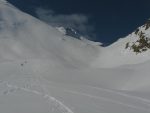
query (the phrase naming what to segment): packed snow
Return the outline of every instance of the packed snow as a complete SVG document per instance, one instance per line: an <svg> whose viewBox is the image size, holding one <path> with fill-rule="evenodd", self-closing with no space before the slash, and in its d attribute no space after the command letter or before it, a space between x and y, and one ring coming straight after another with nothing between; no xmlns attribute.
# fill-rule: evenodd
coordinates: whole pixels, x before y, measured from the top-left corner
<svg viewBox="0 0 150 113"><path fill-rule="evenodd" d="M150 51L136 55L134 52L125 49L125 44L129 41L133 41L137 39L136 35L133 33L126 37L119 40L113 44L107 47L101 47L99 43L90 41L84 38L81 40L68 36L64 35L64 29L60 28L54 28L39 20L19 10L10 4L2 4L6 0L1 0L0 3L0 112L5 113L143 113L150 113L150 81L149 71L150 63ZM148 35L150 35L150 29L146 30L145 31L142 26L140 29Z"/></svg>

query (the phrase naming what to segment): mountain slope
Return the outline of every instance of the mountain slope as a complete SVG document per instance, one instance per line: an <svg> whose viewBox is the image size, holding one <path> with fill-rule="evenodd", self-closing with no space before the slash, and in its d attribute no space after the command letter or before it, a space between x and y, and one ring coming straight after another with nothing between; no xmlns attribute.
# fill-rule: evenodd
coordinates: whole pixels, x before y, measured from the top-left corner
<svg viewBox="0 0 150 113"><path fill-rule="evenodd" d="M142 113L150 113L150 109L149 72L150 61L149 60L149 51L137 55L132 51L125 49L126 42L133 41L136 35L132 34L125 38L120 40L108 47L103 48L93 42L84 39L80 40L65 35L56 29L48 25L29 15L22 12L4 0L0 0L0 5L0 112L5 113ZM148 63L141 63L145 61ZM124 65L129 64L131 65Z"/></svg>
<svg viewBox="0 0 150 113"><path fill-rule="evenodd" d="M0 4L0 34L1 32L0 39L0 54L1 52L0 58L2 59L11 60L25 58L23 59L34 58L39 58L54 57L54 59L62 59L71 63L73 61L82 65L83 65L94 58L92 55L97 53L96 47L88 44L82 41L65 36L54 28L53 28L38 20L24 13L20 12L20 11L9 4L5 5L4 4ZM84 58L86 57L87 59Z"/></svg>
<svg viewBox="0 0 150 113"><path fill-rule="evenodd" d="M148 27L149 23L149 21L144 24L144 25L140 27L132 33L127 36L123 38L121 38L117 41L111 45L107 47L101 49L101 53L100 53L98 58L97 59L92 65L92 66L97 67L117 67L122 65L126 65L137 64L145 62L150 60L150 49L148 48L142 48L147 50L138 54L135 52L134 51L132 47L134 43L135 45L139 39L140 41L140 39L143 35L145 39L143 40L146 40L146 38L150 39L150 28ZM126 48L126 46L128 43L128 48Z"/></svg>

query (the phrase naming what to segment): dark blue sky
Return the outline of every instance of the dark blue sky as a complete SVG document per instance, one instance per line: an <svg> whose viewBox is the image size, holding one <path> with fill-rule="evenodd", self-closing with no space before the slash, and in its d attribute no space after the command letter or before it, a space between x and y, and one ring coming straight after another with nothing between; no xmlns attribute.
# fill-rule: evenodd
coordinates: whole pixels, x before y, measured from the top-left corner
<svg viewBox="0 0 150 113"><path fill-rule="evenodd" d="M92 39L95 40L100 41L104 43L111 43L118 39L127 35L137 28L139 26L140 26L145 23L146 20L150 18L150 0L7 0L22 10L31 14L36 17L35 11L38 7L46 9L50 9L54 11L58 14L82 14L90 16L90 20L89 23L93 25L95 29L95 33L96 35L97 36Z"/></svg>

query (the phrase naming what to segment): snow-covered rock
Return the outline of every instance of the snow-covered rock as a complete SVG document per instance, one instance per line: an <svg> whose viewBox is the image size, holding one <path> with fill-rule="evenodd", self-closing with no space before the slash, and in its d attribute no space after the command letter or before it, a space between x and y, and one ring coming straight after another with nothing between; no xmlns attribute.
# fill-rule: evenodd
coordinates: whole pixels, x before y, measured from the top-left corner
<svg viewBox="0 0 150 113"><path fill-rule="evenodd" d="M149 21L147 21L144 25L140 27L132 33L127 36L123 38L121 38L117 41L111 45L107 47L102 48L99 54L99 56L92 65L92 66L97 67L117 67L122 65L126 65L137 64L145 62L149 60L150 60L150 49L146 48L147 50L142 52L139 54L138 54L133 50L132 45L138 41L140 38L142 33L143 35L144 33L144 37L146 41L146 38L150 39L150 28L145 26L148 26ZM126 49L126 44L129 43L129 47L127 48Z"/></svg>
<svg viewBox="0 0 150 113"><path fill-rule="evenodd" d="M63 34L66 35L66 29L63 27L57 27L55 28Z"/></svg>

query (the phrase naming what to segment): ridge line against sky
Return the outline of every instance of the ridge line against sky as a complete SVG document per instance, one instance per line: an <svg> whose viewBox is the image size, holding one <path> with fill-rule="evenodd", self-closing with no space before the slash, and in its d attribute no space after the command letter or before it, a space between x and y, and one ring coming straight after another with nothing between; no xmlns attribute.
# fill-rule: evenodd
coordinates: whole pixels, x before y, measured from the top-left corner
<svg viewBox="0 0 150 113"><path fill-rule="evenodd" d="M65 23L64 21L68 21L67 25L74 26L82 32L84 33L82 34L87 34L91 39L95 41L99 41L103 43L112 43L118 39L124 37L135 30L138 27L144 24L146 20L150 17L150 14L147 12L150 11L150 6L149 8L150 1L148 0L127 0L123 1L117 0L87 0L89 1L81 0L71 0L73 1L67 0L36 0L7 0L11 3L20 9L30 14L43 20L54 22L54 21L60 23L64 25ZM47 12L45 16L44 17L45 12ZM72 15L76 15L74 17L74 19ZM67 19L65 20L63 19L67 17ZM78 17L78 21L76 20Z"/></svg>

